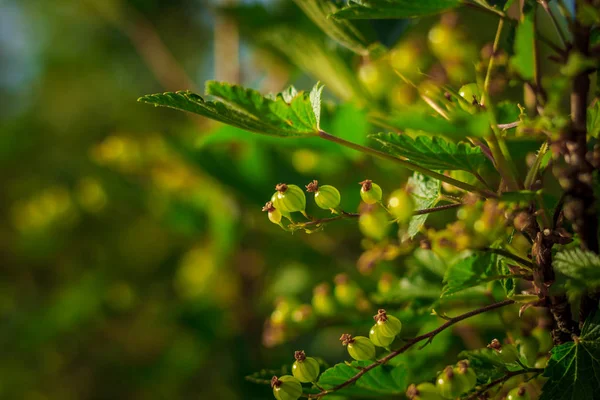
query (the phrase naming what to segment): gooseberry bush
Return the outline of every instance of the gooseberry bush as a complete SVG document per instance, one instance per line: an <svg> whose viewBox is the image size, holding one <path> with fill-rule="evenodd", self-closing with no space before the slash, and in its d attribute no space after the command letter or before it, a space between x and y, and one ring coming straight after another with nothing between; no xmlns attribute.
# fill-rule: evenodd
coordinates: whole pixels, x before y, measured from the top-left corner
<svg viewBox="0 0 600 400"><path fill-rule="evenodd" d="M352 0L342 5L326 0L294 0L297 5L328 38L322 43L285 25L260 36L263 41L330 88L337 101L322 99L324 84L318 83L307 93L291 87L273 96L233 84L211 81L205 85L210 100L188 91L143 96L141 102L191 112L259 135L329 142L381 160L388 174L399 173L393 187L355 165L355 192L336 189L336 181L274 182L275 193L264 193L267 218L285 232L319 235L332 224L355 222L363 238L363 253L356 265L365 282L332 270L334 288L327 281L314 288L311 304L298 304L292 299L280 299L266 325L273 346L313 331L323 320L339 328L339 346L345 346L349 357L330 367L317 355L298 350L272 378L267 370L249 376L250 381L270 385L275 399L368 397L424 399L595 399L600 394L600 262L598 234L600 91L596 82L600 57L600 2L596 0L558 1L534 0ZM424 18L434 21L425 35L407 34L391 47L369 39L360 20ZM321 118L350 103L369 120L358 136L324 130ZM485 17L494 22L494 28L478 34L492 40L480 47L462 26L464 15ZM444 225L428 223L430 215L456 216ZM319 207L309 214L307 203ZM462 349L457 348L455 337L462 339ZM401 183L407 169L413 174Z"/></svg>

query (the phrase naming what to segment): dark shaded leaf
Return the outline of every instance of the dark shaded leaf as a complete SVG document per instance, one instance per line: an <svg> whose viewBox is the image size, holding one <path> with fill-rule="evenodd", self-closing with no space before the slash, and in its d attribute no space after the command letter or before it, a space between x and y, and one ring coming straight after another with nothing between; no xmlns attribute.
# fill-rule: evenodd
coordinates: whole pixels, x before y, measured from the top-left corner
<svg viewBox="0 0 600 400"><path fill-rule="evenodd" d="M552 355L545 370L544 375L548 380L543 387L540 400L591 400L596 399L600 390L600 312L596 311L594 315L588 317L581 332L581 336L574 341L557 346L552 349Z"/></svg>
<svg viewBox="0 0 600 400"><path fill-rule="evenodd" d="M330 15L336 13L339 9L333 2L326 0L293 0L314 23L326 34L335 41L358 54L365 56L370 54L369 44L363 35L352 23L348 21L329 18Z"/></svg>
<svg viewBox="0 0 600 400"><path fill-rule="evenodd" d="M592 252L582 250L578 248L562 251L556 254L553 260L553 265L556 270L568 277L579 281L589 286L596 286L600 284L600 256Z"/></svg>

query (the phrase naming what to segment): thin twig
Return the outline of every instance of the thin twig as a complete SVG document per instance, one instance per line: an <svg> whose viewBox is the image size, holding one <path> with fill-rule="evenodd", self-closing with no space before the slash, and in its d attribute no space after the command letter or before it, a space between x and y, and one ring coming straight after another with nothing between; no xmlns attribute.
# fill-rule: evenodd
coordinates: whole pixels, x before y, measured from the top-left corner
<svg viewBox="0 0 600 400"><path fill-rule="evenodd" d="M297 223L291 224L291 228L306 228L304 227L319 225L344 219L358 218L361 215L358 213L350 213L342 211L341 214L334 217L323 218L301 223ZM428 214L455 208L459 207L463 205L462 203L451 203L453 204L448 204L430 208L417 210L412 213L413 216L420 215Z"/></svg>
<svg viewBox="0 0 600 400"><path fill-rule="evenodd" d="M515 128L522 122L520 121L515 121L515 122L503 124L499 124L497 125L499 129L504 130Z"/></svg>
<svg viewBox="0 0 600 400"><path fill-rule="evenodd" d="M489 61L486 76L484 82L484 86L483 88L484 92L488 93L494 63L498 49L502 32L504 25L504 20L500 19L497 29L496 35L494 40L492 53ZM481 106L485 105L485 97L481 99Z"/></svg>
<svg viewBox="0 0 600 400"><path fill-rule="evenodd" d="M354 383L369 371L387 362L406 351L416 344L424 340L431 342L436 335L453 325L461 321L480 314L515 303L513 300L506 300L479 308L450 319L439 327L427 333L408 340L403 346L380 359L365 367L352 377L332 388L315 394L309 394L305 396L308 398L320 398L340 390Z"/></svg>

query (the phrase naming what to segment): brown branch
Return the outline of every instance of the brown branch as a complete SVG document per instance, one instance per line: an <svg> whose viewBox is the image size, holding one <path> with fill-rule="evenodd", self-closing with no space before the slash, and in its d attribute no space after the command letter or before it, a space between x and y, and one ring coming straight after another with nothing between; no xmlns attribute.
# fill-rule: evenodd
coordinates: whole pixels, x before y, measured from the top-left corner
<svg viewBox="0 0 600 400"><path fill-rule="evenodd" d="M369 371L381 365L386 363L395 357L403 353L419 342L427 339L427 343L431 342L435 336L449 327L461 321L480 314L515 303L513 300L506 300L479 308L450 319L439 327L427 333L408 340L403 346L384 357L375 361L368 366L360 370L356 375L342 383L330 389L325 390L315 394L308 394L306 398L320 398L340 390L354 383Z"/></svg>
<svg viewBox="0 0 600 400"><path fill-rule="evenodd" d="M562 134L560 151L564 156L566 166L561 172L561 181L565 192L564 215L572 224L574 230L579 237L582 249L599 254L600 250L598 239L598 212L596 208L596 200L593 188L593 176L594 168L587 158L587 106L590 88L590 82L589 71L585 71L574 77L571 92L571 123L568 129ZM575 20L571 27L573 36L573 50L585 56L590 56L590 27ZM600 291L583 297L579 313L580 327L592 310L596 308L600 295ZM593 4L588 0L587 4Z"/></svg>
<svg viewBox="0 0 600 400"><path fill-rule="evenodd" d="M485 385L470 396L465 399L468 400L473 400L478 399L482 395L492 388L497 385L505 382L511 378L520 375L530 373L540 374L545 370L542 368L529 368L524 370L514 371L509 372L502 377L495 380Z"/></svg>
<svg viewBox="0 0 600 400"><path fill-rule="evenodd" d="M303 228L309 226L313 226L331 222L344 219L356 218L360 217L360 213L350 213L342 211L340 215L334 217L315 219L311 221L300 223L290 224L296 228ZM449 209L457 208L463 205L462 203L453 203L425 209L417 210L412 213L413 216L422 215L442 211Z"/></svg>

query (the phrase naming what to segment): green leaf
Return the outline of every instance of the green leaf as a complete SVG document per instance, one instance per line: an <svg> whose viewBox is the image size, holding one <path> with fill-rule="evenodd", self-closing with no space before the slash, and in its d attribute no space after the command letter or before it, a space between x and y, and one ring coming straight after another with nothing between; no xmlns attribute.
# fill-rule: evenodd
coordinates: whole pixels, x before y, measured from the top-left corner
<svg viewBox="0 0 600 400"><path fill-rule="evenodd" d="M534 31L535 27L534 22L535 14L532 9L530 12L526 12L516 30L514 49L515 54L511 59L511 65L522 78L526 80L530 80L534 78L535 70L535 56Z"/></svg>
<svg viewBox="0 0 600 400"><path fill-rule="evenodd" d="M465 289L476 286L480 284L494 280L497 276L496 260L497 256L495 254L484 252L486 253L473 253L459 260L448 268L444 277L444 288L441 297L445 297L453 294Z"/></svg>
<svg viewBox="0 0 600 400"><path fill-rule="evenodd" d="M495 355L493 350L485 348L471 351L463 351L458 355L458 359L468 359L470 367L475 371L477 378L478 384L484 384L489 382L504 375L507 371L506 367L499 357Z"/></svg>
<svg viewBox="0 0 600 400"><path fill-rule="evenodd" d="M588 317L583 327L580 337L575 341L562 344L553 348L551 357L543 375L549 379L543 387L540 400L595 400L600 390L600 312L596 311L594 315Z"/></svg>
<svg viewBox="0 0 600 400"><path fill-rule="evenodd" d="M594 104L587 109L587 131L589 135L593 137L598 138L600 134L600 101L596 101Z"/></svg>
<svg viewBox="0 0 600 400"><path fill-rule="evenodd" d="M231 84L213 81L208 81L206 87L207 94L217 97L221 101L206 101L200 96L189 91L171 92L143 96L138 101L159 106L168 107L201 115L248 131L275 136L286 137L311 136L319 134L320 96L323 87L318 82L310 93L298 92L292 87L277 95L267 97L254 90Z"/></svg>
<svg viewBox="0 0 600 400"><path fill-rule="evenodd" d="M361 55L366 56L370 54L369 44L363 35L352 23L348 21L329 18L329 15L336 13L339 9L333 2L326 0L294 0L295 2L312 21L326 34L331 38L343 46Z"/></svg>
<svg viewBox="0 0 600 400"><path fill-rule="evenodd" d="M415 139L403 134L389 133L382 133L370 136L384 145L384 150L396 156L403 157L416 164L429 169L436 170L462 170L472 172L476 172L478 168L485 164L488 160L479 147L474 147L463 142L456 144L445 140L439 137L434 137L420 136Z"/></svg>
<svg viewBox="0 0 600 400"><path fill-rule="evenodd" d="M404 392L407 384L406 379L406 367L403 365L393 367L388 365L381 365L368 372L356 381L356 383L341 390L335 393L342 395L353 396L394 395L398 395ZM373 363L369 361L353 361L350 366L343 363L338 364L324 371L319 378L318 385L326 389L330 389L346 381L351 378L359 372L358 367L366 367Z"/></svg>
<svg viewBox="0 0 600 400"><path fill-rule="evenodd" d="M334 14L335 19L389 19L410 18L419 17L436 14L458 7L463 3L459 0L429 0L425 1L403 0L352 0L352 3Z"/></svg>
<svg viewBox="0 0 600 400"><path fill-rule="evenodd" d="M553 260L553 267L559 272L570 278L575 279L591 287L600 285L600 256L592 252L582 250L578 248L562 251L556 254Z"/></svg>
<svg viewBox="0 0 600 400"><path fill-rule="evenodd" d="M487 115L483 113L472 115L461 110L453 113L448 120L416 108L410 109L408 108L401 111L396 111L388 115L371 115L372 121L380 122L386 126L392 127L401 130L411 130L424 132L434 136L443 135L456 140L464 140L466 136L485 137L489 132L489 123Z"/></svg>
<svg viewBox="0 0 600 400"><path fill-rule="evenodd" d="M440 199L441 189L441 183L439 180L429 177L417 172L415 172L412 177L408 179L407 185L411 190L410 194L413 199L415 204L415 208L419 210L434 207ZM415 215L411 218L404 240L414 237L420 230L426 221L429 214Z"/></svg>

